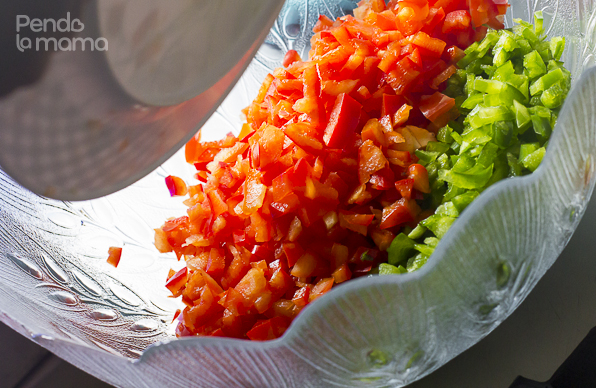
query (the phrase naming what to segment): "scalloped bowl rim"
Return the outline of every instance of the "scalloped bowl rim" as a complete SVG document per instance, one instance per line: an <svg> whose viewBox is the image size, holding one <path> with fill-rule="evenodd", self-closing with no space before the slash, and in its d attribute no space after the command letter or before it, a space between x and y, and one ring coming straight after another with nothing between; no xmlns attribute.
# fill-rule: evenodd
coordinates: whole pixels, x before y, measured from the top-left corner
<svg viewBox="0 0 596 388"><path fill-rule="evenodd" d="M306 323L310 317L320 312L346 292L366 289L374 285L386 284L397 286L411 282L424 281L425 275L433 270L444 258L445 250L439 248L450 244L465 227L483 206L492 201L511 186L526 186L535 181L539 182L543 180L555 154L551 152L547 152L543 161L535 172L526 176L505 179L490 187L471 203L441 240L435 252L422 268L414 272L391 276L376 275L354 279L330 290L298 315L286 332L278 339L261 342L257 342L243 339L204 337L186 337L163 340L150 345L134 363L142 363L152 354L159 351L175 342L181 341L192 344L231 343L229 344L243 343L248 346L263 348L269 348L287 345L304 331L309 329ZM560 116L570 109L571 103L578 98L577 90L573 87L561 110ZM557 122L550 141L550 147L553 148L562 141L562 136L559 122ZM579 81L585 78L596 78L596 65L584 71L577 80ZM508 317L510 313L501 317L501 321ZM584 215L584 206L578 220ZM485 334L488 335L494 328ZM484 336L476 341L481 340Z"/></svg>
<svg viewBox="0 0 596 388"><path fill-rule="evenodd" d="M261 349L273 349L285 346L291 347L291 343L298 338L309 329L308 323L310 319L323 311L343 294L354 291L365 290L377 285L388 285L396 287L414 282L424 284L426 275L445 259L445 246L449 246L473 219L478 214L478 210L499 198L500 194L512 187L525 187L537 182L547 179L547 174L557 153L547 152L541 165L534 173L527 176L504 180L497 183L488 189L472 202L441 240L435 252L422 268L412 273L408 273L397 276L374 276L355 279L332 289L300 313L282 337L274 340L262 342L216 337L190 337L166 339L155 343L146 348L138 359L133 359L120 355L112 354L102 349L68 339L58 338L42 334L33 334L29 332L32 339L43 346L46 341L57 343L67 343L87 348L94 352L110 355L129 362L134 365L150 364L149 358L153 355L171 348L177 343L183 343L198 347L211 344L220 344ZM596 67L590 67L577 76L574 87L565 102L560 113L560 117L567 116L580 97L579 89L582 81L596 79ZM564 140L560 122L557 122L548 148L558 148ZM594 188L594 183L592 179L583 200L574 229L584 213L585 207ZM0 320L7 320L9 325L21 332L14 324L19 321L13 321L5 314L0 314ZM498 325L494 325L479 337L472 339L474 343L478 342L492 331ZM512 310L499 316L498 324L511 314ZM534 288L535 284L531 284L529 291ZM26 327L20 326L26 331ZM549 262L548 267L553 264Z"/></svg>

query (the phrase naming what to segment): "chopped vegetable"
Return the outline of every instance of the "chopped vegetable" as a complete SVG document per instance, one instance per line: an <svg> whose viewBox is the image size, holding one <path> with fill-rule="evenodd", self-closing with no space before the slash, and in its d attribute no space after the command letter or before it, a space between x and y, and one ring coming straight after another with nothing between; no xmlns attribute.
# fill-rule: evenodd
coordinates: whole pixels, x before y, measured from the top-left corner
<svg viewBox="0 0 596 388"><path fill-rule="evenodd" d="M452 182L467 181L463 186L481 189L494 174L493 154L480 150L493 133L487 128L500 120L517 118L513 113L485 106L474 120L476 133L468 135L456 130L436 132L461 115L457 94L451 93L463 87L456 63L467 60L476 68L500 38L494 31L490 33L490 43L474 43L488 33L484 24L499 28L508 5L501 0L433 1L362 0L354 13L334 20L321 16L315 27L308 60L304 61L291 49L284 58L283 66L266 77L253 102L243 111L247 119L238 137L230 136L216 142L201 142L199 133L185 146L186 161L195 165L198 184L187 186L173 176L166 181L173 196L187 191L187 215L166 221L155 233L155 245L160 252L172 251L186 262L186 268L170 275L166 287L187 305L180 315L177 335L225 336L263 341L279 337L302 309L340 283L372 273L402 273L420 267L432 253L438 239L417 240L429 232L442 236L456 216L433 214L438 178L451 168L452 146L440 139L455 139L461 152L475 148L482 163L469 172L476 153L462 159L450 175ZM520 95L517 84L509 85L498 79L493 85L485 85L497 98L513 100ZM539 120L546 129L545 112L529 111L530 121ZM551 78L542 81L541 97L559 81ZM551 105L557 103L555 90L545 97ZM480 82L476 94L484 93ZM508 136L504 128L503 143Z"/></svg>
<svg viewBox="0 0 596 388"><path fill-rule="evenodd" d="M489 31L485 39L468 47L458 64L461 68L451 80L446 93L461 103L459 108L463 115L438 131L437 144L428 143L425 151L415 152L428 170L432 201L437 210L422 221L409 235L399 234L388 248L390 265L406 263L405 268L410 272L420 268L432 253L439 239L443 237L462 211L486 188L505 177L523 175L536 171L545 154L547 143L560 108L570 89L570 73L558 62L564 48L564 38L554 38L549 42L542 37L542 15L538 12L535 27L521 21L511 30ZM397 269L379 266L379 274L398 273Z"/></svg>
<svg viewBox="0 0 596 388"><path fill-rule="evenodd" d="M122 248L120 247L109 247L108 252L109 257L108 255L107 263L115 267L117 267L120 261L122 252Z"/></svg>
<svg viewBox="0 0 596 388"><path fill-rule="evenodd" d="M165 178L166 185L169 191L171 196L182 196L186 195L188 191L186 183L179 177L170 175Z"/></svg>

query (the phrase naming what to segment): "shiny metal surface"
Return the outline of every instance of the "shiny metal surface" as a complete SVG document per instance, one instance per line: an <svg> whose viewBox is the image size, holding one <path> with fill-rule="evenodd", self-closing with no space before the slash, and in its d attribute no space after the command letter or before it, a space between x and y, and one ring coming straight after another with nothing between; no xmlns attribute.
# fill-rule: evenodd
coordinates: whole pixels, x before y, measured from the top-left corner
<svg viewBox="0 0 596 388"><path fill-rule="evenodd" d="M112 0L84 2L61 0L49 5L42 1L3 2L1 58L0 109L0 166L22 185L36 193L65 200L79 200L99 197L123 188L150 172L180 148L212 114L236 82L267 35L283 3L279 0L239 1L235 0L137 1ZM39 19L39 25L30 22Z"/></svg>

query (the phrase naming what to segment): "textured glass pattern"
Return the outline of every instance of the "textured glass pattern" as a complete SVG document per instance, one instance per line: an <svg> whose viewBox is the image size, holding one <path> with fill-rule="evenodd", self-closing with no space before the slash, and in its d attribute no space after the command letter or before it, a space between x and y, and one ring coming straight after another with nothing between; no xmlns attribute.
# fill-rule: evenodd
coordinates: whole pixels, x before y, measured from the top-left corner
<svg viewBox="0 0 596 388"><path fill-rule="evenodd" d="M169 198L163 179L170 173L190 178L192 171L180 153L137 184L110 196L82 203L64 203L41 198L22 189L0 171L0 320L77 366L106 381L121 387L398 387L425 376L487 335L519 305L561 252L579 222L594 186L596 138L596 70L593 66L596 52L596 7L592 0L514 1L507 18L509 26L515 16L529 21L534 11L543 10L549 36L564 35L567 39L566 63L574 76L574 89L565 104L542 166L531 176L506 180L485 191L464 213L441 242L428 264L413 274L359 279L337 287L304 310L281 339L264 343L212 338L174 339L171 321L179 302L169 298L163 284L169 267L182 267L172 256L157 254L152 244L153 230L167 217L183 214L181 199ZM239 131L239 110L249 103L264 75L280 62L286 49L293 48L306 56L309 33L320 12L335 17L355 6L352 1L288 1L264 45L235 89L208 123L204 133L206 140ZM105 263L109 246L123 246L121 265L116 270Z"/></svg>

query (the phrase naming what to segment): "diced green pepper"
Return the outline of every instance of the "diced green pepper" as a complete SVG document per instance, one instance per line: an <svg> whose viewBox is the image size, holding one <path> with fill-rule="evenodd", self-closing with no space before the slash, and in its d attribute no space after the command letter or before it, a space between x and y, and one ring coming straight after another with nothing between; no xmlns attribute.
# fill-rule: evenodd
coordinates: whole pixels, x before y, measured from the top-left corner
<svg viewBox="0 0 596 388"><path fill-rule="evenodd" d="M507 148L510 144L513 138L514 133L513 122L507 121L500 121L493 124L493 140L495 145L501 148ZM494 145L490 143L486 145Z"/></svg>
<svg viewBox="0 0 596 388"><path fill-rule="evenodd" d="M426 150L428 152L434 152L443 153L447 152L450 148L449 149L449 145L444 143L431 141L427 143Z"/></svg>
<svg viewBox="0 0 596 388"><path fill-rule="evenodd" d="M483 189L490 186L495 183L507 177L509 173L509 168L505 154L501 153L495 159L493 170L493 173L489 180Z"/></svg>
<svg viewBox="0 0 596 388"><path fill-rule="evenodd" d="M539 93L531 98L529 102L529 106L530 104L533 108L534 107L542 105L541 98L542 93Z"/></svg>
<svg viewBox="0 0 596 388"><path fill-rule="evenodd" d="M530 87L530 94L533 96L539 93L544 91L559 81L565 79L565 75L561 69L558 68L549 72L532 83Z"/></svg>
<svg viewBox="0 0 596 388"><path fill-rule="evenodd" d="M484 103L484 94L480 93L473 93L462 103L461 107L472 110L473 109L480 104Z"/></svg>
<svg viewBox="0 0 596 388"><path fill-rule="evenodd" d="M485 126L471 131L462 136L464 143L462 143L462 147L460 150L460 154L462 154L466 151L471 147L478 145L482 145L488 143L492 138L490 131L490 126Z"/></svg>
<svg viewBox="0 0 596 388"><path fill-rule="evenodd" d="M530 114L527 107L518 102L519 101L513 100L513 110L515 114L516 123L520 134L524 133L529 127L531 123L531 119Z"/></svg>
<svg viewBox="0 0 596 388"><path fill-rule="evenodd" d="M415 242L403 233L401 233L395 237L387 250L388 256L388 260L389 264L396 265L406 260L414 249Z"/></svg>
<svg viewBox="0 0 596 388"><path fill-rule="evenodd" d="M569 82L565 79L561 79L543 92L540 98L540 100L544 106L548 108L553 109L560 107L563 103L569 91Z"/></svg>
<svg viewBox="0 0 596 388"><path fill-rule="evenodd" d="M414 248L419 252L427 256L431 256L434 251L434 248L429 246L425 244L416 244Z"/></svg>
<svg viewBox="0 0 596 388"><path fill-rule="evenodd" d="M443 197L442 202L444 202L452 200L453 198L466 192L466 189L461 188L453 185L454 184L448 183L448 188Z"/></svg>
<svg viewBox="0 0 596 388"><path fill-rule="evenodd" d="M445 216L433 215L420 222L420 223L431 231L440 239L442 238L451 226L456 219L456 218Z"/></svg>
<svg viewBox="0 0 596 388"><path fill-rule="evenodd" d="M461 213L484 189L508 176L518 176L535 170L541 162L560 107L570 88L570 74L559 61L564 48L565 39L557 38L547 41L544 36L543 14L539 12L535 16L535 25L519 20L512 30L489 31L483 40L468 47L456 73L447 84L444 93L455 99L462 116L440 129L437 134L437 141L428 142L425 149L416 151L418 162L426 166L432 194L424 199L436 208L435 213L423 220L413 229L408 228L394 239L388 250L389 262L386 268L379 267L379 273L411 272L421 267L433 252L438 243ZM527 131L531 125L535 131ZM396 266L408 262L403 266Z"/></svg>
<svg viewBox="0 0 596 388"><path fill-rule="evenodd" d="M503 90L498 94L485 94L484 96L483 105L488 107L489 106L497 106L501 105L510 106L514 100L523 101L527 101L527 98L516 88L508 84L504 84L505 86Z"/></svg>
<svg viewBox="0 0 596 388"><path fill-rule="evenodd" d="M450 133L454 130L448 125L439 130L437 134L437 138L440 142L448 144L452 143L453 139Z"/></svg>
<svg viewBox="0 0 596 388"><path fill-rule="evenodd" d="M427 151L421 150L417 150L416 149L415 154L419 159L419 164L420 164L426 167L429 163L435 161L440 154L440 152ZM427 148L428 150L428 146L427 144ZM448 150L448 145L447 148Z"/></svg>
<svg viewBox="0 0 596 388"><path fill-rule="evenodd" d="M536 11L534 15L534 28L535 32L539 37L543 32L543 12L541 11Z"/></svg>
<svg viewBox="0 0 596 388"><path fill-rule="evenodd" d="M459 216L459 212L455 206L452 202L446 202L439 206L435 212L436 215L452 217L455 218Z"/></svg>
<svg viewBox="0 0 596 388"><path fill-rule="evenodd" d="M531 114L531 118L533 127L535 133L541 137L545 142L552 132L552 128L551 124L550 119L536 114Z"/></svg>
<svg viewBox="0 0 596 388"><path fill-rule="evenodd" d="M450 168L451 166L449 158L446 154L441 154L437 159L437 164L439 169L441 169Z"/></svg>
<svg viewBox="0 0 596 388"><path fill-rule="evenodd" d="M545 154L546 150L544 147L540 147L540 148L533 152L522 160L522 164L528 169L533 172L537 169L543 158Z"/></svg>
<svg viewBox="0 0 596 388"><path fill-rule="evenodd" d="M523 63L524 68L528 70L528 76L531 78L535 78L542 75L546 73L546 66L544 62L537 51L535 50L524 56Z"/></svg>
<svg viewBox="0 0 596 388"><path fill-rule="evenodd" d="M525 55L533 50L533 49L529 41L525 39L522 38L524 37L518 37L520 38L516 39L517 42L520 47L521 54L524 55Z"/></svg>
<svg viewBox="0 0 596 388"><path fill-rule="evenodd" d="M485 37L480 43L477 49L479 59L480 58L484 57L496 44L499 40L499 33L494 30L489 30Z"/></svg>
<svg viewBox="0 0 596 388"><path fill-rule="evenodd" d="M506 84L502 82L494 80L486 80L479 77L475 79L474 85L474 89L481 92L491 94L498 94L502 92L506 88Z"/></svg>
<svg viewBox="0 0 596 388"><path fill-rule="evenodd" d="M485 125L491 124L497 121L503 121L514 120L515 118L512 112L506 106L486 107L479 105L471 111L467 118L470 125L474 128L478 128Z"/></svg>
<svg viewBox="0 0 596 388"><path fill-rule="evenodd" d="M514 38L514 34L507 30L500 30L499 33L499 38L495 45L495 49L499 48L503 48L506 52L512 52L519 47L519 45Z"/></svg>
<svg viewBox="0 0 596 388"><path fill-rule="evenodd" d="M527 39L530 44L534 47L540 42L540 40L532 28L526 27L525 26L521 28L521 35L526 39Z"/></svg>
<svg viewBox="0 0 596 388"><path fill-rule="evenodd" d="M404 274L403 273L409 272L403 266L399 265L400 266L396 266L389 264L385 263L381 263L379 266L379 275Z"/></svg>
<svg viewBox="0 0 596 388"><path fill-rule="evenodd" d="M515 74L515 69L514 71L513 65L511 61L507 61L506 63L496 69L492 76L492 79L497 80L503 82L507 82L511 76Z"/></svg>
<svg viewBox="0 0 596 388"><path fill-rule="evenodd" d="M497 153L499 148L496 144L492 143L488 143L482 147L481 151L477 158L476 164L484 167L488 167L493 164L496 157L497 157Z"/></svg>
<svg viewBox="0 0 596 388"><path fill-rule="evenodd" d="M509 60L511 56L511 53L507 51L502 47L499 47L494 50L493 64L498 67L501 66Z"/></svg>
<svg viewBox="0 0 596 388"><path fill-rule="evenodd" d="M428 237L424 239L424 244L425 244L431 247L436 248L438 244L440 241L438 238L434 237Z"/></svg>
<svg viewBox="0 0 596 388"><path fill-rule="evenodd" d="M439 170L439 179L453 184L458 187L466 189L479 189L485 186L492 174L493 170L493 166L485 167L478 165L476 165L465 172L458 172L451 170Z"/></svg>
<svg viewBox="0 0 596 388"><path fill-rule="evenodd" d="M429 257L421 253L419 253L419 254L409 259L407 263L407 267L406 267L408 272L412 272L422 267L427 261Z"/></svg>
<svg viewBox="0 0 596 388"><path fill-rule="evenodd" d="M456 143L461 145L463 142L462 136L458 133L454 131L451 134L452 137L455 142Z"/></svg>
<svg viewBox="0 0 596 388"><path fill-rule="evenodd" d="M535 151L540 147L539 143L528 143L526 144L522 144L520 147L519 161L521 162L529 155Z"/></svg>
<svg viewBox="0 0 596 388"><path fill-rule="evenodd" d="M475 160L467 154L463 154L456 156L452 156L451 161L453 166L451 171L458 172L463 172L467 171L472 168L475 164Z"/></svg>
<svg viewBox="0 0 596 388"><path fill-rule="evenodd" d="M559 61L560 60L564 50L565 46L565 37L553 37L550 41L550 48L551 54L555 60Z"/></svg>
<svg viewBox="0 0 596 388"><path fill-rule="evenodd" d="M423 225L419 224L406 236L409 238L413 240L420 239L427 230Z"/></svg>
<svg viewBox="0 0 596 388"><path fill-rule="evenodd" d="M535 45L535 49L538 53L544 62L546 63L552 59L551 53L550 50L550 44L547 42L542 41Z"/></svg>
<svg viewBox="0 0 596 388"><path fill-rule="evenodd" d="M463 51L466 55L456 64L460 68L464 68L468 66L472 61L478 58L478 52L477 50L479 45L478 42L475 42Z"/></svg>
<svg viewBox="0 0 596 388"><path fill-rule="evenodd" d="M509 176L521 176L522 174L522 164L521 164L516 156L510 153L507 153L507 161L510 168Z"/></svg>
<svg viewBox="0 0 596 388"><path fill-rule="evenodd" d="M479 193L480 192L471 190L464 193L454 197L451 201L459 212L461 213L479 194Z"/></svg>

